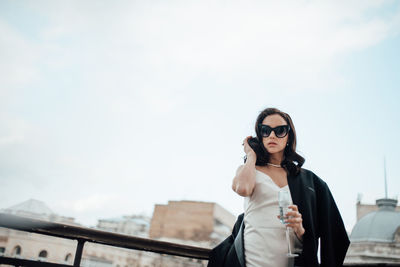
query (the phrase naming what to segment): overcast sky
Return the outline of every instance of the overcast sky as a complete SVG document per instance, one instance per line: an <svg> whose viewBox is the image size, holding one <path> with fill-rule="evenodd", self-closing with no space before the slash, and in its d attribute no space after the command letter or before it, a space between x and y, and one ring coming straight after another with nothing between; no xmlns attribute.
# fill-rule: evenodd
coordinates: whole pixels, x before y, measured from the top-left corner
<svg viewBox="0 0 400 267"><path fill-rule="evenodd" d="M266 107L278 107L292 116L298 135L298 151L307 159L304 167L311 170L328 183L339 207L348 230L354 226L357 195L361 192L363 203L374 203L375 199L384 197L384 155L387 163L388 196L397 198L400 192L400 146L398 138L400 130L400 1L392 1L85 1L16 1L2 0L0 4L0 208L5 208L32 198L43 201L57 214L75 217L78 222L91 226L99 219L141 213L151 216L155 204L165 204L170 200L192 200L216 202L236 216L243 211L243 199L231 190L231 183L237 167L243 162L242 140L249 135L254 135L254 123L259 112Z"/></svg>

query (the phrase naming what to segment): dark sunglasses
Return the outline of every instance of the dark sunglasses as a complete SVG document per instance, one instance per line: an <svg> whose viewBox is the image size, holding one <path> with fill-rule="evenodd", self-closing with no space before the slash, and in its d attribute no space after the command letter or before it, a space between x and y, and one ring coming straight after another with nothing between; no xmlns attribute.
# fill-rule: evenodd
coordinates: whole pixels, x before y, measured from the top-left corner
<svg viewBox="0 0 400 267"><path fill-rule="evenodd" d="M262 136L263 137L269 137L272 131L274 131L276 137L281 138L285 137L288 133L290 130L290 126L288 125L283 125L272 128L271 127L267 125L259 124L259 129Z"/></svg>

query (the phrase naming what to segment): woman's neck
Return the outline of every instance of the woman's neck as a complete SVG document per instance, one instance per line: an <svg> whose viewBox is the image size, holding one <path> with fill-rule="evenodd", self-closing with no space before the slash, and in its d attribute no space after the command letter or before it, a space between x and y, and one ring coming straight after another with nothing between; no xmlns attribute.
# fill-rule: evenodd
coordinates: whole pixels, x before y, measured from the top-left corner
<svg viewBox="0 0 400 267"><path fill-rule="evenodd" d="M269 163L276 164L276 165L280 165L283 160L283 153L277 153L275 154L270 154L269 161Z"/></svg>

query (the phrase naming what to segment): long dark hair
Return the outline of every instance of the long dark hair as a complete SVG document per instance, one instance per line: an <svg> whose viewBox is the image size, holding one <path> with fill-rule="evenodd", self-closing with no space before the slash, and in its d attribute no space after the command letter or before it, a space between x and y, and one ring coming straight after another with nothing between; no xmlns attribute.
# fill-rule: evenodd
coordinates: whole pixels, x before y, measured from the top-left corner
<svg viewBox="0 0 400 267"><path fill-rule="evenodd" d="M263 138L260 132L259 126L267 116L277 114L281 116L287 123L290 127L290 130L288 134L288 144L285 148L284 153L284 158L280 165L291 175L297 175L305 161L305 159L296 152L296 145L297 141L295 128L291 118L287 113L283 112L278 109L274 108L265 108L258 116L255 125L255 131L257 136L249 139L249 144L256 153L257 157L256 165L261 166L265 166L269 161L270 155L263 144L262 139Z"/></svg>

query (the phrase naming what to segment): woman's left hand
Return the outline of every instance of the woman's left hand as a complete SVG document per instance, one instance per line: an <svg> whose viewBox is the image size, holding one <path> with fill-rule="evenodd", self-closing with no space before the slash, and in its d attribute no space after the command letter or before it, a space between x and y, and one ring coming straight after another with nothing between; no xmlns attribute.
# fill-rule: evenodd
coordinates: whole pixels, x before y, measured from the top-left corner
<svg viewBox="0 0 400 267"><path fill-rule="evenodd" d="M291 205L288 207L292 210L286 213L288 214L285 216L289 217L285 220L288 224L285 226L293 228L294 231L297 236L301 241L302 239L303 234L304 236L305 230L302 224L302 217L301 213L299 213L297 205Z"/></svg>

